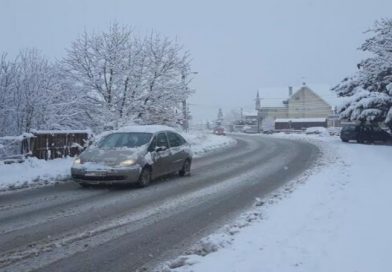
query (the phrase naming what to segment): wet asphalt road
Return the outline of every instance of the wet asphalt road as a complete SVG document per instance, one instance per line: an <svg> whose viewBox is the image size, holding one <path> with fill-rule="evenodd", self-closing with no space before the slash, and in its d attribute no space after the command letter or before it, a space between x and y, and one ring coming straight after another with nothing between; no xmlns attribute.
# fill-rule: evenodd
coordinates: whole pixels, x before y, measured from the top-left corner
<svg viewBox="0 0 392 272"><path fill-rule="evenodd" d="M148 271L161 262L172 258L180 254L196 241L228 222L254 203L255 197L263 197L310 167L319 155L319 150L312 144L269 137L253 136L234 136L239 141L236 146L194 160L192 167L192 176L182 178L174 176L156 181L150 187L142 189L118 187L102 187L85 189L72 182L40 188L0 194L0 271Z"/></svg>

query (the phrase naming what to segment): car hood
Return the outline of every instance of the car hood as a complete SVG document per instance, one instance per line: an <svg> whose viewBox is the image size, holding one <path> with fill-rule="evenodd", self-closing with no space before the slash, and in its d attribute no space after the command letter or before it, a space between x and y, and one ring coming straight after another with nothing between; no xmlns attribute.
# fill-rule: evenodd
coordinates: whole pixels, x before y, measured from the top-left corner
<svg viewBox="0 0 392 272"><path fill-rule="evenodd" d="M89 162L102 164L110 166L115 166L126 160L132 159L136 160L145 152L145 148L135 148L129 149L131 148L117 149L108 149L92 148L87 150L80 155L81 163L85 163Z"/></svg>

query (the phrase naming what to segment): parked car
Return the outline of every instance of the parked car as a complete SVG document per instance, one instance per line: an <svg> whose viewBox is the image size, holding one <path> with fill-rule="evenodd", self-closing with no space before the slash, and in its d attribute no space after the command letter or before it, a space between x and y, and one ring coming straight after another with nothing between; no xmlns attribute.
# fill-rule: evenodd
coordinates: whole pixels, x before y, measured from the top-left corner
<svg viewBox="0 0 392 272"><path fill-rule="evenodd" d="M363 142L371 143L377 141L387 142L391 140L391 135L377 126L373 125L365 125L349 124L343 126L340 135L340 137L343 142L347 142L351 140L355 140L359 143L365 143Z"/></svg>
<svg viewBox="0 0 392 272"><path fill-rule="evenodd" d="M152 180L161 176L177 172L181 176L190 175L192 159L192 152L190 146L182 136L168 127L162 126L132 126L108 133L94 144L89 147L75 160L71 170L72 178L82 186L86 186L94 184L126 184L135 183L141 187L148 186Z"/></svg>
<svg viewBox="0 0 392 272"><path fill-rule="evenodd" d="M218 127L214 129L213 133L216 135L226 135L225 132L224 128L222 127Z"/></svg>
<svg viewBox="0 0 392 272"><path fill-rule="evenodd" d="M243 133L254 134L259 133L257 126L250 126L246 125L248 126L244 126L242 130Z"/></svg>
<svg viewBox="0 0 392 272"><path fill-rule="evenodd" d="M274 130L272 129L263 129L262 132L264 134L268 134L269 135L274 133Z"/></svg>

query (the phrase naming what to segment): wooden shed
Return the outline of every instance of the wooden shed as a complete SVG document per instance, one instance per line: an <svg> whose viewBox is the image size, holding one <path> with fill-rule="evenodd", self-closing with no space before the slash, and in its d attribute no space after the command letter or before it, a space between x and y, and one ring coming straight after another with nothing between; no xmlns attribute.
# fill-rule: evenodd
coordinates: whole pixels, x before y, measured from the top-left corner
<svg viewBox="0 0 392 272"><path fill-rule="evenodd" d="M86 147L90 138L92 134L89 130L64 130L60 131L54 130L35 130L31 132L34 135L32 149L32 155L40 159L52 159L59 158L67 156L74 156L80 154L84 147Z"/></svg>

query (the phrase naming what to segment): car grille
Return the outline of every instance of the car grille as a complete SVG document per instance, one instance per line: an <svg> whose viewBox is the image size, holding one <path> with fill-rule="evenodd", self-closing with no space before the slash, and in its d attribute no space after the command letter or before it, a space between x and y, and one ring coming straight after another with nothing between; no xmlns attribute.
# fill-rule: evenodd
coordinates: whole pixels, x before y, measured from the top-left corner
<svg viewBox="0 0 392 272"><path fill-rule="evenodd" d="M124 180L127 178L124 176L91 176L77 175L72 176L77 179L83 180L98 181L103 181L120 180Z"/></svg>

